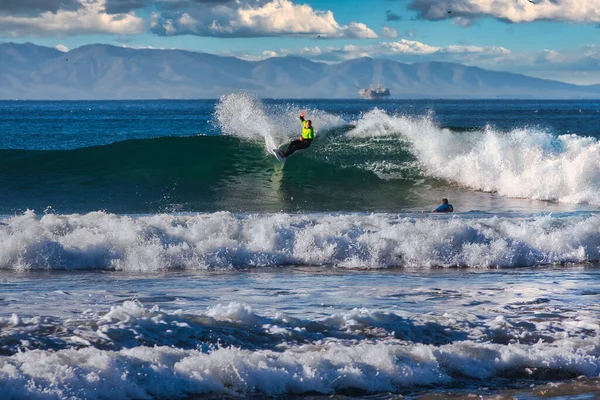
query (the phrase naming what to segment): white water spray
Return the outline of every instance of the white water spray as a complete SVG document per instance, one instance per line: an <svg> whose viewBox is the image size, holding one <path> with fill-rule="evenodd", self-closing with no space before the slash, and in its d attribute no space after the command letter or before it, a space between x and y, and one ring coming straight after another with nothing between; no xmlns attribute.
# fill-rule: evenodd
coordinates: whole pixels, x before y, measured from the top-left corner
<svg viewBox="0 0 600 400"><path fill-rule="evenodd" d="M321 136L328 130L346 124L342 118L317 109L307 110L293 104L268 106L252 95L240 93L221 96L215 110L215 118L223 134L234 136L244 140L255 141L264 140L267 151L277 148L293 139L300 136L301 126L298 117L301 111L306 111L307 118L312 120L317 137Z"/></svg>
<svg viewBox="0 0 600 400"><path fill-rule="evenodd" d="M359 137L366 138L399 135L410 143L412 151L419 161L425 173L431 176L460 184L473 189L498 193L505 196L574 203L600 204L600 144L597 139L570 134L557 136L536 128L521 128L506 132L501 132L491 127L472 132L456 132L438 127L429 116L419 118L391 115L381 110L375 109L361 117L354 129L347 133L347 137Z"/></svg>

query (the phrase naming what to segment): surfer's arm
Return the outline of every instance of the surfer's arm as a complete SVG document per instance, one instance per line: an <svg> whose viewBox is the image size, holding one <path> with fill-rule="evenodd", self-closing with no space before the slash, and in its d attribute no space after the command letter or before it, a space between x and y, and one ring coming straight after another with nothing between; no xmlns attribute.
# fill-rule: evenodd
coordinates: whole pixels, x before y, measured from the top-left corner
<svg viewBox="0 0 600 400"><path fill-rule="evenodd" d="M301 121L302 127L303 129L305 126L305 117L304 119L305 114L306 113L302 112L299 117ZM300 136L299 140L302 141L304 140L302 136Z"/></svg>

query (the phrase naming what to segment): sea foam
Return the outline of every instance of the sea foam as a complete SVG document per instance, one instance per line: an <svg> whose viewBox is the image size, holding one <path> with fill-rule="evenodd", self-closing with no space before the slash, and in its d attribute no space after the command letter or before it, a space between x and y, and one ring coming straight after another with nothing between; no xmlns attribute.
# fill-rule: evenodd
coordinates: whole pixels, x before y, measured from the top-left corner
<svg viewBox="0 0 600 400"><path fill-rule="evenodd" d="M597 139L570 134L556 135L535 127L525 127L502 132L488 125L485 129L466 132L457 132L438 126L430 116L416 117L390 114L376 108L361 117L356 123L356 127L345 135L354 138L370 138L388 136L397 136L410 144L409 149L419 161L425 175L457 183L473 189L497 193L504 196L574 203L600 204L600 143Z"/></svg>
<svg viewBox="0 0 600 400"><path fill-rule="evenodd" d="M192 215L176 215L164 214L134 217L99 212L67 215L46 214L40 217L29 211L21 215L0 220L0 268L15 270L40 269L109 269L148 272L181 268L188 269L229 269L262 266L302 265L331 266L343 268L375 268L398 267L417 268L462 266L471 267L513 267L600 261L600 215L554 217L550 215L522 217L480 215L468 217L399 214L236 214L226 212Z"/></svg>
<svg viewBox="0 0 600 400"><path fill-rule="evenodd" d="M195 316L178 311L167 313L156 308L148 309L136 302L130 301L114 307L104 316L87 316L63 321L60 328L49 334L46 321L39 318L25 319L17 326L0 318L5 343L22 343L22 349L0 356L0 393L9 398L186 398L192 395L212 394L229 395L279 395L309 393L330 394L355 390L369 393L398 392L419 386L460 384L461 380L487 380L509 376L530 380L561 379L579 376L596 377L600 371L599 337L558 319L552 324L536 324L535 319L525 324L511 318L486 319L473 315L461 317L429 314L401 317L393 313L358 309L314 320L300 320L281 315L272 317L256 315L247 304L216 305ZM29 338L23 330L38 328L46 336L80 337L79 345L48 347ZM537 332L541 340L531 341L523 340L523 331ZM423 339L446 335L446 341L439 343ZM514 338L510 343L502 343L495 338L506 336ZM42 348L30 349L24 343L30 343ZM285 336L286 330L297 336ZM260 335L265 339L255 342Z"/></svg>

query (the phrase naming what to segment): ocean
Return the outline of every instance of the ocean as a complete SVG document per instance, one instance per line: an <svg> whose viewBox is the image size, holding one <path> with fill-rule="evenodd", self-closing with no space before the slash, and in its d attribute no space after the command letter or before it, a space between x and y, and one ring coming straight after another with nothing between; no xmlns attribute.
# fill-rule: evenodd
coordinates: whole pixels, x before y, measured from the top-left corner
<svg viewBox="0 0 600 400"><path fill-rule="evenodd" d="M593 399L600 395L600 101L460 100L262 100L239 92L212 101L0 101L0 399L198 399L202 398L349 399L442 399L446 398ZM280 163L269 152L300 135L299 111L313 121L317 136L311 147ZM430 214L445 197L456 210L451 214Z"/></svg>

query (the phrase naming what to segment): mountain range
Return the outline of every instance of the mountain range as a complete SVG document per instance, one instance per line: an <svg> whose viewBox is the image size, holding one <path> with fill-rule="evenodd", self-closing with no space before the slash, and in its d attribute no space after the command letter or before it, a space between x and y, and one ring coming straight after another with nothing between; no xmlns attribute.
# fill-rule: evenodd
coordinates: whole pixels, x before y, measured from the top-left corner
<svg viewBox="0 0 600 400"><path fill-rule="evenodd" d="M188 99L217 98L221 95L237 91L249 92L265 98L359 98L357 89L378 82L389 88L394 98L600 98L600 85L582 86L445 62L431 62L407 64L385 59L359 58L335 64L322 63L295 56L276 57L258 61L247 61L234 57L179 50L137 49L100 44L83 46L66 52L32 44L0 43L0 99L78 100L123 99Z"/></svg>

